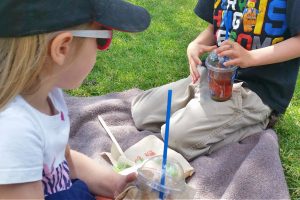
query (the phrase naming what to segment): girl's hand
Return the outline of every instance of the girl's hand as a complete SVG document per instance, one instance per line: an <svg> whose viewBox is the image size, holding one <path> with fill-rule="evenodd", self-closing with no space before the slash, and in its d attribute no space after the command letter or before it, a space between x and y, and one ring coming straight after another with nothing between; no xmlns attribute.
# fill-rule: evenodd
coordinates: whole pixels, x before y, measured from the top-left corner
<svg viewBox="0 0 300 200"><path fill-rule="evenodd" d="M96 200L110 200L114 199L125 190L127 185L132 182L136 179L137 175L135 172L126 175L114 174L114 175L112 179L107 181L113 182L111 183L115 186L112 188L111 188L113 192L111 195L105 195L108 197L100 196L96 196Z"/></svg>
<svg viewBox="0 0 300 200"><path fill-rule="evenodd" d="M246 68L252 66L251 62L252 62L253 59L251 55L251 51L249 51L242 47L239 43L231 41L232 40L227 40L223 42L222 43L220 47L216 49L216 54L217 52L218 56L225 56L230 58L230 60L224 63L225 66L229 66L231 65L238 66L242 68Z"/></svg>
<svg viewBox="0 0 300 200"><path fill-rule="evenodd" d="M189 63L190 73L193 83L194 83L200 78L200 74L198 73L197 66L202 64L201 60L199 58L203 53L212 51L218 47L216 45L212 46L203 45L196 42L197 41L192 41L188 46L187 51L187 55Z"/></svg>
<svg viewBox="0 0 300 200"><path fill-rule="evenodd" d="M127 184L132 182L136 179L137 175L134 171L133 173L131 173L127 175L126 176L122 175L119 176L119 180L115 183L117 183L116 188L114 195L114 198L118 196L125 188L127 185Z"/></svg>

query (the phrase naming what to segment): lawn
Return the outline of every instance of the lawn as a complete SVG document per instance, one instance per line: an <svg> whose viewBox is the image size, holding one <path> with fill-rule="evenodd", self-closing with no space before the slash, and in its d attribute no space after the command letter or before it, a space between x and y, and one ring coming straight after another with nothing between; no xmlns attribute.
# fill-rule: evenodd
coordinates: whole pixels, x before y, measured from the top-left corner
<svg viewBox="0 0 300 200"><path fill-rule="evenodd" d="M152 22L150 27L145 32L132 34L126 33L115 32L112 47L107 51L98 53L97 62L92 72L80 88L69 92L73 95L82 96L90 96L101 95L112 92L121 91L133 88L147 89L186 77L189 73L186 55L186 49L188 44L192 40L206 27L206 23L202 21L192 12L197 0L166 0L162 1L154 0L130 0L135 4L140 5L148 9L152 17ZM276 132L278 133L280 146L280 153L289 189L292 199L296 199L300 198L300 115L300 78L298 78L297 88L293 99L285 115L276 126Z"/></svg>

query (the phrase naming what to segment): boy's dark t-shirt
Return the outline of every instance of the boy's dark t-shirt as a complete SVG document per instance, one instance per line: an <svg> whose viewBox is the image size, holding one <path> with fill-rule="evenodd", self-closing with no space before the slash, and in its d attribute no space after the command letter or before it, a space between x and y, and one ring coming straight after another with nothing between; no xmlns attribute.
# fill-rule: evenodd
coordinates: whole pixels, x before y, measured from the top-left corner
<svg viewBox="0 0 300 200"><path fill-rule="evenodd" d="M251 50L260 48L272 45L287 39L300 33L300 15L297 14L297 10L300 9L300 0L295 0L262 0L199 0L197 5L194 11L199 17L213 25L217 46L226 39L226 25L229 38L239 43L246 49ZM244 81L249 89L257 93L264 103L268 105L279 114L285 111L293 95L297 79L299 67L299 58L284 62L257 67L243 68L238 68L236 79ZM287 46L287 51L289 50Z"/></svg>

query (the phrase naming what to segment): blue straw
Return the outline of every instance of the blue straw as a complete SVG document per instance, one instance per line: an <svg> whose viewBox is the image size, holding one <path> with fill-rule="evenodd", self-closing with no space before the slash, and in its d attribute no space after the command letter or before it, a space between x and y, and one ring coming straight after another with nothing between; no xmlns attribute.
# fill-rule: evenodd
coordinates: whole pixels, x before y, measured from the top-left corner
<svg viewBox="0 0 300 200"><path fill-rule="evenodd" d="M170 120L171 108L172 94L172 90L168 90L168 100L167 104L166 121L165 131L164 146L163 153L162 168L161 185L164 186L165 186L165 175L166 171L167 153L168 146L169 134L169 128ZM162 200L164 199L164 192L160 191L159 198ZM163 186L162 188L164 188Z"/></svg>
<svg viewBox="0 0 300 200"><path fill-rule="evenodd" d="M226 12L226 16L225 21L226 23L225 24L226 28L225 26L226 30L225 39L226 41L229 37L229 28L230 24L228 16L228 10Z"/></svg>
<svg viewBox="0 0 300 200"><path fill-rule="evenodd" d="M228 10L226 11L225 20L225 27L226 29L225 40L228 40L229 38L229 29L231 21L230 23L228 15ZM230 59L226 56L225 56L223 61L222 62L222 67L224 67L223 64L225 62L229 60Z"/></svg>

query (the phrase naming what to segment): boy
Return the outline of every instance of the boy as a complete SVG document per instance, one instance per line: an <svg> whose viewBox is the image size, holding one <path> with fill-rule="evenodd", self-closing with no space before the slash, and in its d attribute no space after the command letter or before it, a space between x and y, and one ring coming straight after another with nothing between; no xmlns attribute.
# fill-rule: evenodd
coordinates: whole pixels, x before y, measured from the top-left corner
<svg viewBox="0 0 300 200"><path fill-rule="evenodd" d="M210 153L229 143L239 141L248 136L262 131L267 127L271 113L278 115L284 113L292 97L295 88L299 67L300 45L300 18L296 10L300 8L300 1L274 0L250 0L246 1L230 0L199 0L194 12L201 18L209 23L207 28L193 41L188 45L187 52L191 76L170 84L149 90L140 95L133 101L132 114L137 127L141 129L147 129L153 131L161 131L164 136L165 110L166 104L156 105L157 98L165 97L168 89L173 89L172 115L170 122L170 128L169 145L190 160L200 155ZM215 102L209 96L207 80L207 70L203 67L197 68L198 65L204 65L198 57L213 50L220 56L226 56L231 59L223 64L227 66L232 65L239 66L233 90L232 98L224 102ZM200 78L200 84L195 84ZM230 39L225 40L227 34Z"/></svg>

